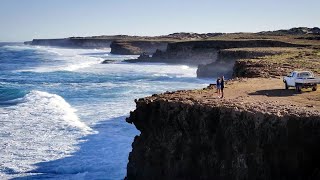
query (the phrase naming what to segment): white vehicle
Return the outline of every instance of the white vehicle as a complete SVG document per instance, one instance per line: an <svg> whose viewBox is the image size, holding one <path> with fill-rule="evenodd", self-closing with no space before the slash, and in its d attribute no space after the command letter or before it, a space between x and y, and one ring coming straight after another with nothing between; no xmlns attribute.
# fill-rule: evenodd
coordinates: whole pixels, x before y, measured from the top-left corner
<svg viewBox="0 0 320 180"><path fill-rule="evenodd" d="M313 73L309 71L293 71L291 74L283 78L283 82L285 83L285 89L287 89L290 87L295 87L298 92L301 92L301 89L304 88L312 88L313 92L317 90L317 84L319 84L320 83L320 79L319 78L315 78Z"/></svg>

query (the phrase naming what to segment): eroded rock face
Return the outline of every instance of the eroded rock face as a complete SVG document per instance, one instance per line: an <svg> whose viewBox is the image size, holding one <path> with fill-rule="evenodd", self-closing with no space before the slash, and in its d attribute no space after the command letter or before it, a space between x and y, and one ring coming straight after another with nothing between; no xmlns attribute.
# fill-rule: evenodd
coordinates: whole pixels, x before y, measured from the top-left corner
<svg viewBox="0 0 320 180"><path fill-rule="evenodd" d="M242 106L238 103L221 101L210 103L200 102L180 96L161 95L138 100L136 110L130 114L126 122L133 123L142 133L136 137L132 145L133 149L129 156L129 162L127 168L127 179L149 179L251 179L320 179L320 121L319 114L305 113L299 110L295 111L286 111L286 107L272 108L276 111L286 112L281 115L268 110L268 105L264 110L255 107L260 105Z"/></svg>
<svg viewBox="0 0 320 180"><path fill-rule="evenodd" d="M261 77L263 73L261 70L261 64L257 64L257 71L249 71L247 67L251 65L248 62L241 64L236 60L241 59L253 59L266 56L281 54L286 53L286 51L279 48L279 50L275 50L271 48L266 48L261 50L257 49L238 48L236 49L224 49L218 51L218 56L217 60L211 63L207 64L202 64L198 66L197 73L197 77L218 77L223 75L229 78L233 77ZM282 75L287 73L284 71L282 72L278 69L273 70L278 73L276 75ZM266 73L266 77L271 75Z"/></svg>

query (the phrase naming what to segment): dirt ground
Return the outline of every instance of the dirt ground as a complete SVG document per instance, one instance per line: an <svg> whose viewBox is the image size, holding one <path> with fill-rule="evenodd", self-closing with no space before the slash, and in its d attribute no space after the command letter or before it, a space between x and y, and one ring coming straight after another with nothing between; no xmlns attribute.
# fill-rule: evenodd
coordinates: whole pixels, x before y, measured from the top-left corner
<svg viewBox="0 0 320 180"><path fill-rule="evenodd" d="M310 107L312 106L320 110L320 88L316 91L312 91L311 88L303 89L301 93L296 92L294 86L285 91L284 84L282 79L270 78L254 78L252 79L245 79L233 81L229 82L226 86L225 91L225 99L241 98L245 101L269 101L278 102L282 104L292 105L293 104L301 106Z"/></svg>

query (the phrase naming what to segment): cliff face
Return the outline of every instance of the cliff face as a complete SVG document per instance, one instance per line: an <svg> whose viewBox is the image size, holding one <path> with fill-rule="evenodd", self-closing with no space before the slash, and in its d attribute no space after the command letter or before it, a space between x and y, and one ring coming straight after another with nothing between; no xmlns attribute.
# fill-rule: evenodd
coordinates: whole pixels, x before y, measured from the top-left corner
<svg viewBox="0 0 320 180"><path fill-rule="evenodd" d="M217 49L222 49L239 48L260 47L299 47L302 45L293 44L280 41L272 40L210 40L206 41L190 41L184 42L170 43L168 46L167 52L170 54L171 53L175 54L175 52L180 51L186 51L200 49L206 49L210 48Z"/></svg>
<svg viewBox="0 0 320 180"><path fill-rule="evenodd" d="M207 103L212 100L207 92L195 91L203 99L195 99L186 91L182 91L171 94L157 95L148 98L140 99L136 102L137 108L130 115L126 122L133 123L142 133L136 137L132 145L133 149L129 156L129 162L127 168L127 179L220 179L299 179L320 179L320 133L319 112L315 113L304 111L294 112L289 105L284 107L280 106L276 108L265 102L249 103L245 105L244 101L219 101Z"/></svg>
<svg viewBox="0 0 320 180"><path fill-rule="evenodd" d="M296 47L300 45L287 43L279 41L271 40L215 40L213 41L193 41L185 42L169 43L166 52L166 58L175 60L176 63L179 59L181 63L187 60L187 62L192 62L197 65L202 64L209 64L214 62L220 59L224 59L229 58L224 56L223 52L218 51L222 49L239 48L262 47ZM240 54L233 54L233 58L244 53ZM201 72L199 77L203 77ZM245 56L249 55L247 53Z"/></svg>
<svg viewBox="0 0 320 180"><path fill-rule="evenodd" d="M166 41L141 41L137 40L123 41L119 40L121 41L113 41L111 45L110 44L112 54L129 55L139 55L143 53L151 54L155 53L157 49L161 50L165 50L167 47L168 42Z"/></svg>
<svg viewBox="0 0 320 180"><path fill-rule="evenodd" d="M197 77L218 77L223 75L227 77L232 77L233 74L236 77L258 77L256 72L249 72L245 66L251 66L247 63L237 64L240 63L239 59L253 59L266 56L270 56L279 54L288 53L288 48L235 48L233 49L227 49L219 50L218 53L217 60L211 63L198 65L197 73ZM261 67L261 63L260 65L259 69ZM243 73L242 71L243 68Z"/></svg>
<svg viewBox="0 0 320 180"><path fill-rule="evenodd" d="M215 62L219 59L225 59L229 57L224 57L224 52L220 52L220 50L234 48L242 48L280 47L299 47L303 45L294 44L273 40L203 40L201 41L190 41L169 43L166 50L157 51L151 58L140 59L141 61L148 62L158 62L175 63L196 65L205 64L209 64ZM233 54L233 60L235 56L240 56L236 58L244 56L252 56L252 54L246 53L239 53L237 54ZM206 77L205 73L200 73L198 77ZM258 52L253 55L258 56ZM199 71L204 72L204 69Z"/></svg>

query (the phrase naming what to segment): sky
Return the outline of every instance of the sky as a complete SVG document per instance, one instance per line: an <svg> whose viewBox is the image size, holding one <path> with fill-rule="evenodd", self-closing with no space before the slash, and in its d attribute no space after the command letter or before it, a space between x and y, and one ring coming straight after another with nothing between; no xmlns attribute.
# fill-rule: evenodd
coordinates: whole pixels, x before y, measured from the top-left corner
<svg viewBox="0 0 320 180"><path fill-rule="evenodd" d="M285 29L296 27L320 27L320 0L222 0L218 1L212 0L107 0L0 0L0 42L14 42L31 40L37 38L59 38L77 36L110 35L122 34L133 35L163 35L176 32L194 32L198 33L219 32L254 32L270 30Z"/></svg>

